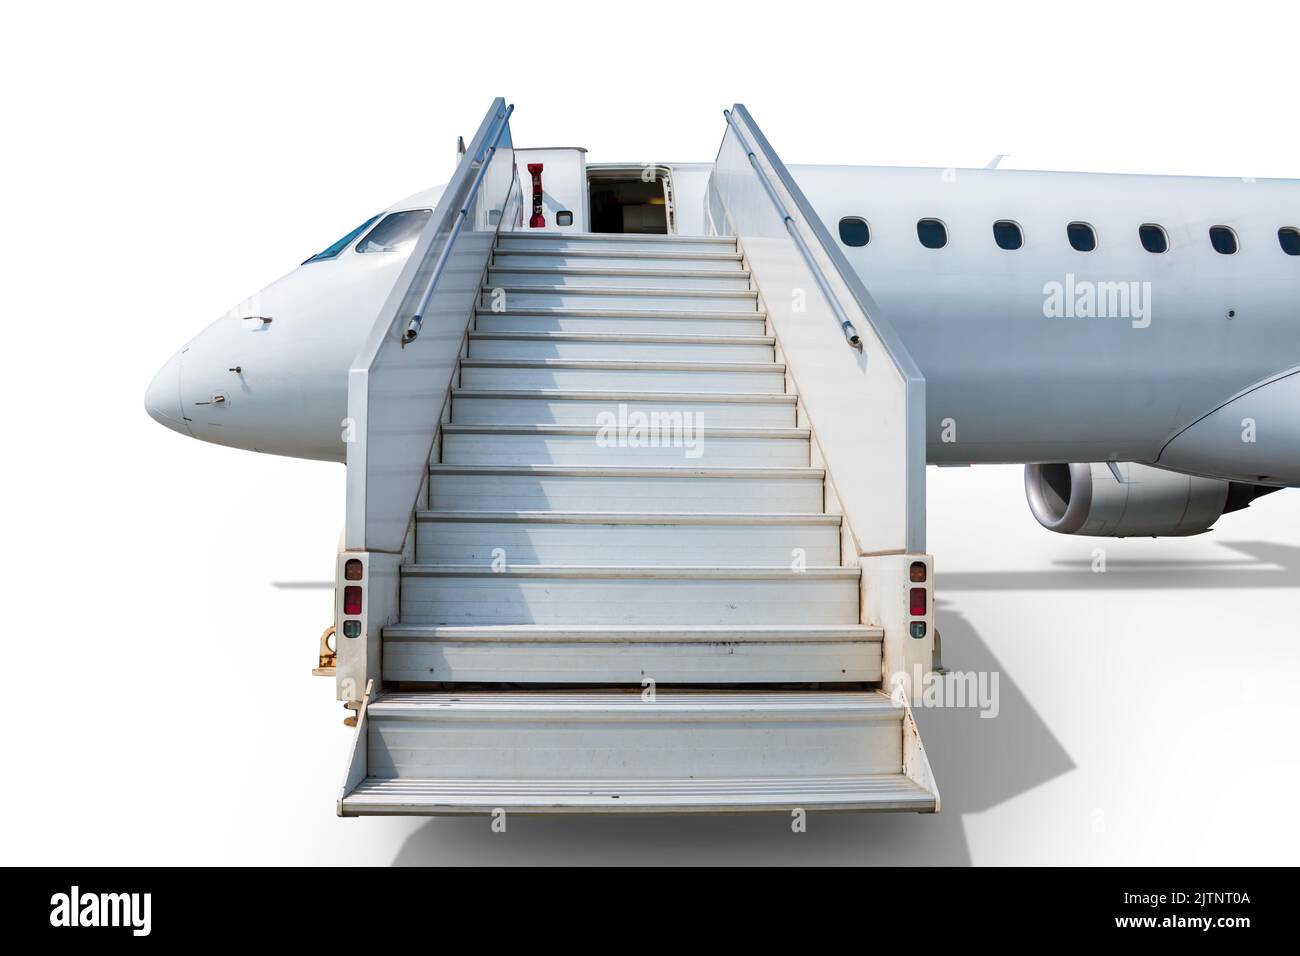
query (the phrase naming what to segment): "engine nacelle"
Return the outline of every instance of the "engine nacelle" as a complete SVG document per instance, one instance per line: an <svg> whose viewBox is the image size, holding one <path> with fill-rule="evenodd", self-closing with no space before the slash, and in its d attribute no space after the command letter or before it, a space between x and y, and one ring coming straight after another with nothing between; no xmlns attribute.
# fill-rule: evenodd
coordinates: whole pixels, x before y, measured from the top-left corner
<svg viewBox="0 0 1300 956"><path fill-rule="evenodd" d="M1033 516L1047 529L1064 534L1113 537L1144 536L1188 536L1206 532L1224 514L1247 507L1256 498L1277 488L1187 475L1134 463L1116 463L1119 480L1107 463L1077 464L1027 464L1025 474L1026 493Z"/></svg>

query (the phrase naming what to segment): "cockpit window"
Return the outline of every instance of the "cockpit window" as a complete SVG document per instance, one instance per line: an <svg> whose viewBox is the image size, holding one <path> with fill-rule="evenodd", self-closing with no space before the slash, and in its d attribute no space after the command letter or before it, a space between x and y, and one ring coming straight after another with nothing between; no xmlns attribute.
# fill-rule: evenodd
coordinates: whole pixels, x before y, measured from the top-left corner
<svg viewBox="0 0 1300 956"><path fill-rule="evenodd" d="M335 258L346 248L363 232L379 219L379 214L370 218L321 252L305 260L303 264Z"/></svg>
<svg viewBox="0 0 1300 956"><path fill-rule="evenodd" d="M383 219L357 246L357 253L399 252L407 250L415 242L431 215L432 210L428 209L402 211L390 214Z"/></svg>

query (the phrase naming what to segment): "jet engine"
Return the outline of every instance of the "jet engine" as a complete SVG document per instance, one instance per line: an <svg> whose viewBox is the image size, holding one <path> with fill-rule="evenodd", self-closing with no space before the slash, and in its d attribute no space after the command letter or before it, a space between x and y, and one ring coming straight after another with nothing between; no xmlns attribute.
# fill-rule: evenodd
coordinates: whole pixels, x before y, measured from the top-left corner
<svg viewBox="0 0 1300 956"><path fill-rule="evenodd" d="M1030 464L1025 469L1025 489L1032 514L1046 529L1063 534L1111 537L1146 536L1156 537L1197 535L1208 530L1222 515L1245 508L1258 497L1279 489L1274 487L1192 476L1134 463L1077 463L1073 464Z"/></svg>

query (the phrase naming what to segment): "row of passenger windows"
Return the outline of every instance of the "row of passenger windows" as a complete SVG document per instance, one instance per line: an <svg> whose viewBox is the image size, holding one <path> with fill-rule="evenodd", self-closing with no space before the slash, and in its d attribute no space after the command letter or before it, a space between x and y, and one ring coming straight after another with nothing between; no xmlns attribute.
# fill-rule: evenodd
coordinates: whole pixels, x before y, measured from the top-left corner
<svg viewBox="0 0 1300 956"><path fill-rule="evenodd" d="M923 247L931 249L943 248L949 243L947 226L939 219L925 218L917 222L917 237ZM866 246L871 240L870 225L860 217L845 217L838 222L841 242L850 247ZM992 225L994 241L999 248L1010 251L1020 249L1025 242L1021 225L1011 220L999 220ZM1085 222L1072 222L1067 225L1066 234L1071 247L1080 252L1094 252L1098 243L1096 230ZM1148 253L1161 254L1169 252L1170 244L1166 230L1159 225L1147 223L1140 226L1137 232L1142 246ZM1209 237L1212 248L1222 255L1233 255L1239 251L1240 245L1236 232L1228 226L1217 225L1209 228ZM1300 228L1282 227L1277 234L1282 251L1291 256L1300 256Z"/></svg>

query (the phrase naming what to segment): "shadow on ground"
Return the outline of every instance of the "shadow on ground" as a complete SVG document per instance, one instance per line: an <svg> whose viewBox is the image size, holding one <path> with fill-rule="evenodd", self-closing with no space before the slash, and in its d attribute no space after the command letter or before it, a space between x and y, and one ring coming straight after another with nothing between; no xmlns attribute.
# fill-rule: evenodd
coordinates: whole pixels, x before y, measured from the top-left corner
<svg viewBox="0 0 1300 956"><path fill-rule="evenodd" d="M988 571L937 573L936 584L942 594L971 591L1061 590L1123 590L1300 588L1300 548L1290 545L1259 541L1222 541L1222 545L1244 556L1222 560L1149 560L1116 558L1107 562L1107 573L1094 573L1091 560L1057 561L1051 569L1027 571Z"/></svg>
<svg viewBox="0 0 1300 956"><path fill-rule="evenodd" d="M492 833L488 817L434 818L410 835L394 858L393 865L804 865L968 865L972 862L963 824L965 814L981 812L1073 769L1073 762L973 628L951 604L941 604L938 612L946 666L953 671L1000 671L1000 713L993 719L981 718L975 709L922 710L916 715L942 795L941 814L811 814L804 834L792 833L789 817L775 813L718 817L510 816L506 833Z"/></svg>

